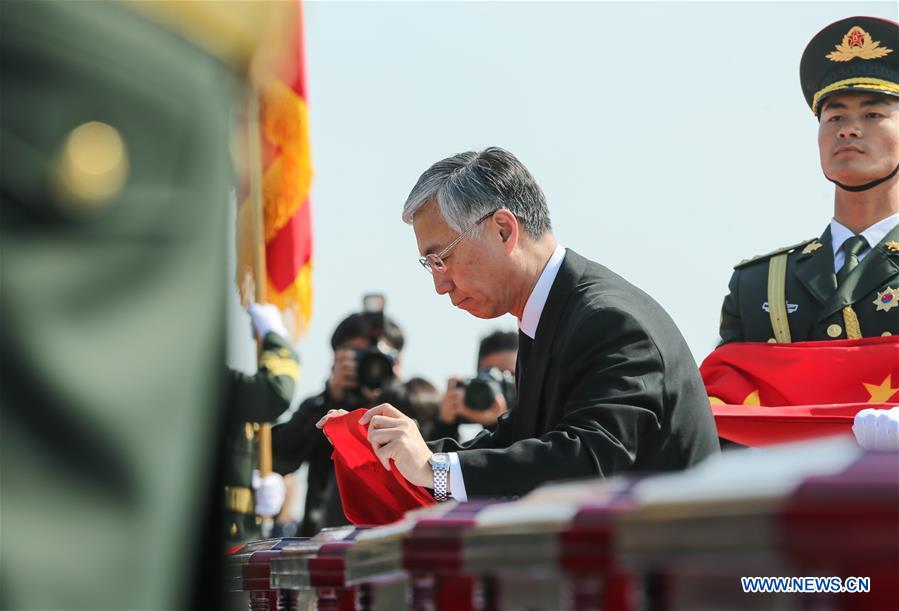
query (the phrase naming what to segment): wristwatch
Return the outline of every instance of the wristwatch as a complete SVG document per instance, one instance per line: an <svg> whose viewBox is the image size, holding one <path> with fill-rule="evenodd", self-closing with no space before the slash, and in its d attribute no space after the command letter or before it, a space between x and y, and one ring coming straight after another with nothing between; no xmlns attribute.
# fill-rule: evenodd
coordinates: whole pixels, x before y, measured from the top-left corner
<svg viewBox="0 0 899 611"><path fill-rule="evenodd" d="M449 455L446 453L434 453L429 460L433 473L434 486L433 491L435 499L439 502L444 502L447 498L447 488L450 465Z"/></svg>

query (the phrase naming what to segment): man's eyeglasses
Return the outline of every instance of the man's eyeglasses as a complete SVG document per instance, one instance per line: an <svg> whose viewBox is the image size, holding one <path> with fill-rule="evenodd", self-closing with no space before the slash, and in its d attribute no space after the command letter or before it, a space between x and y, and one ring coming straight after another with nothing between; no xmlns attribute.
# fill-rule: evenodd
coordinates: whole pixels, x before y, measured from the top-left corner
<svg viewBox="0 0 899 611"><path fill-rule="evenodd" d="M482 223L495 214L499 210L494 210L477 220L476 223L463 232L439 253L432 253L419 258L420 264L429 272L433 274L436 271L442 273L446 272L446 265L444 260L448 255L465 237L469 235Z"/></svg>

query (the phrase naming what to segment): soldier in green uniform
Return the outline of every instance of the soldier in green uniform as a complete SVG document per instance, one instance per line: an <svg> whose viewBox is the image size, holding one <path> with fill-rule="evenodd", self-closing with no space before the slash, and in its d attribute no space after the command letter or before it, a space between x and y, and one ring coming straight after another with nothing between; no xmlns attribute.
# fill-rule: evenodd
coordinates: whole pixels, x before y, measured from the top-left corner
<svg viewBox="0 0 899 611"><path fill-rule="evenodd" d="M286 339L288 335L276 306L269 304L251 304L248 308L256 337L262 338L257 373L252 376L230 369L232 393L232 419L228 436L228 453L225 460L225 544L229 547L262 537L261 527L262 517L277 514L284 499L284 485L280 474L272 473L262 477L253 471L259 467L257 438L260 423L274 421L289 407L299 375L298 357Z"/></svg>
<svg viewBox="0 0 899 611"><path fill-rule="evenodd" d="M227 204L235 177L230 149L235 102L248 73L251 51L262 39L252 12L260 4L4 1L0 10L0 74L4 99L0 108L0 241L2 266L0 298L0 465L2 528L0 609L220 609L221 481L216 474L226 420L225 327ZM261 3L265 11L277 10L273 3Z"/></svg>
<svg viewBox="0 0 899 611"><path fill-rule="evenodd" d="M800 75L804 97L819 121L819 151L824 176L835 184L834 217L822 235L736 265L722 309L720 332L722 343L748 341L777 343L866 337L899 334L899 113L899 27L892 21L868 17L853 17L828 25L812 39L801 58Z"/></svg>

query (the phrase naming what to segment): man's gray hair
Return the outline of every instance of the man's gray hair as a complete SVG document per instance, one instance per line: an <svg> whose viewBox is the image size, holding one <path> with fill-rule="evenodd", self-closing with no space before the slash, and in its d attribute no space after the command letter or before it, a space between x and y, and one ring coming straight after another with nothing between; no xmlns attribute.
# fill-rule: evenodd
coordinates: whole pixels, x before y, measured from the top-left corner
<svg viewBox="0 0 899 611"><path fill-rule="evenodd" d="M506 208L519 220L525 232L533 238L538 239L551 229L548 207L543 193L532 176L520 161L508 151L498 147L490 147L480 152L470 151L458 154L435 163L422 174L406 200L402 216L404 222L411 225L414 214L430 202L435 202L444 219L451 228L460 233L468 229L484 216L501 208Z"/></svg>

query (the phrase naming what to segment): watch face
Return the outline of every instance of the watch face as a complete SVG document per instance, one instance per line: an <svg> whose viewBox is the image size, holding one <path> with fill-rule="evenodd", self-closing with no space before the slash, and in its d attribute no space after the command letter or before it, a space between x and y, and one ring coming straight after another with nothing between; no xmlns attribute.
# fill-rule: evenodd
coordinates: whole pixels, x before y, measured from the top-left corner
<svg viewBox="0 0 899 611"><path fill-rule="evenodd" d="M449 459L446 453L434 453L431 458L431 462L432 466L437 467L449 466Z"/></svg>

